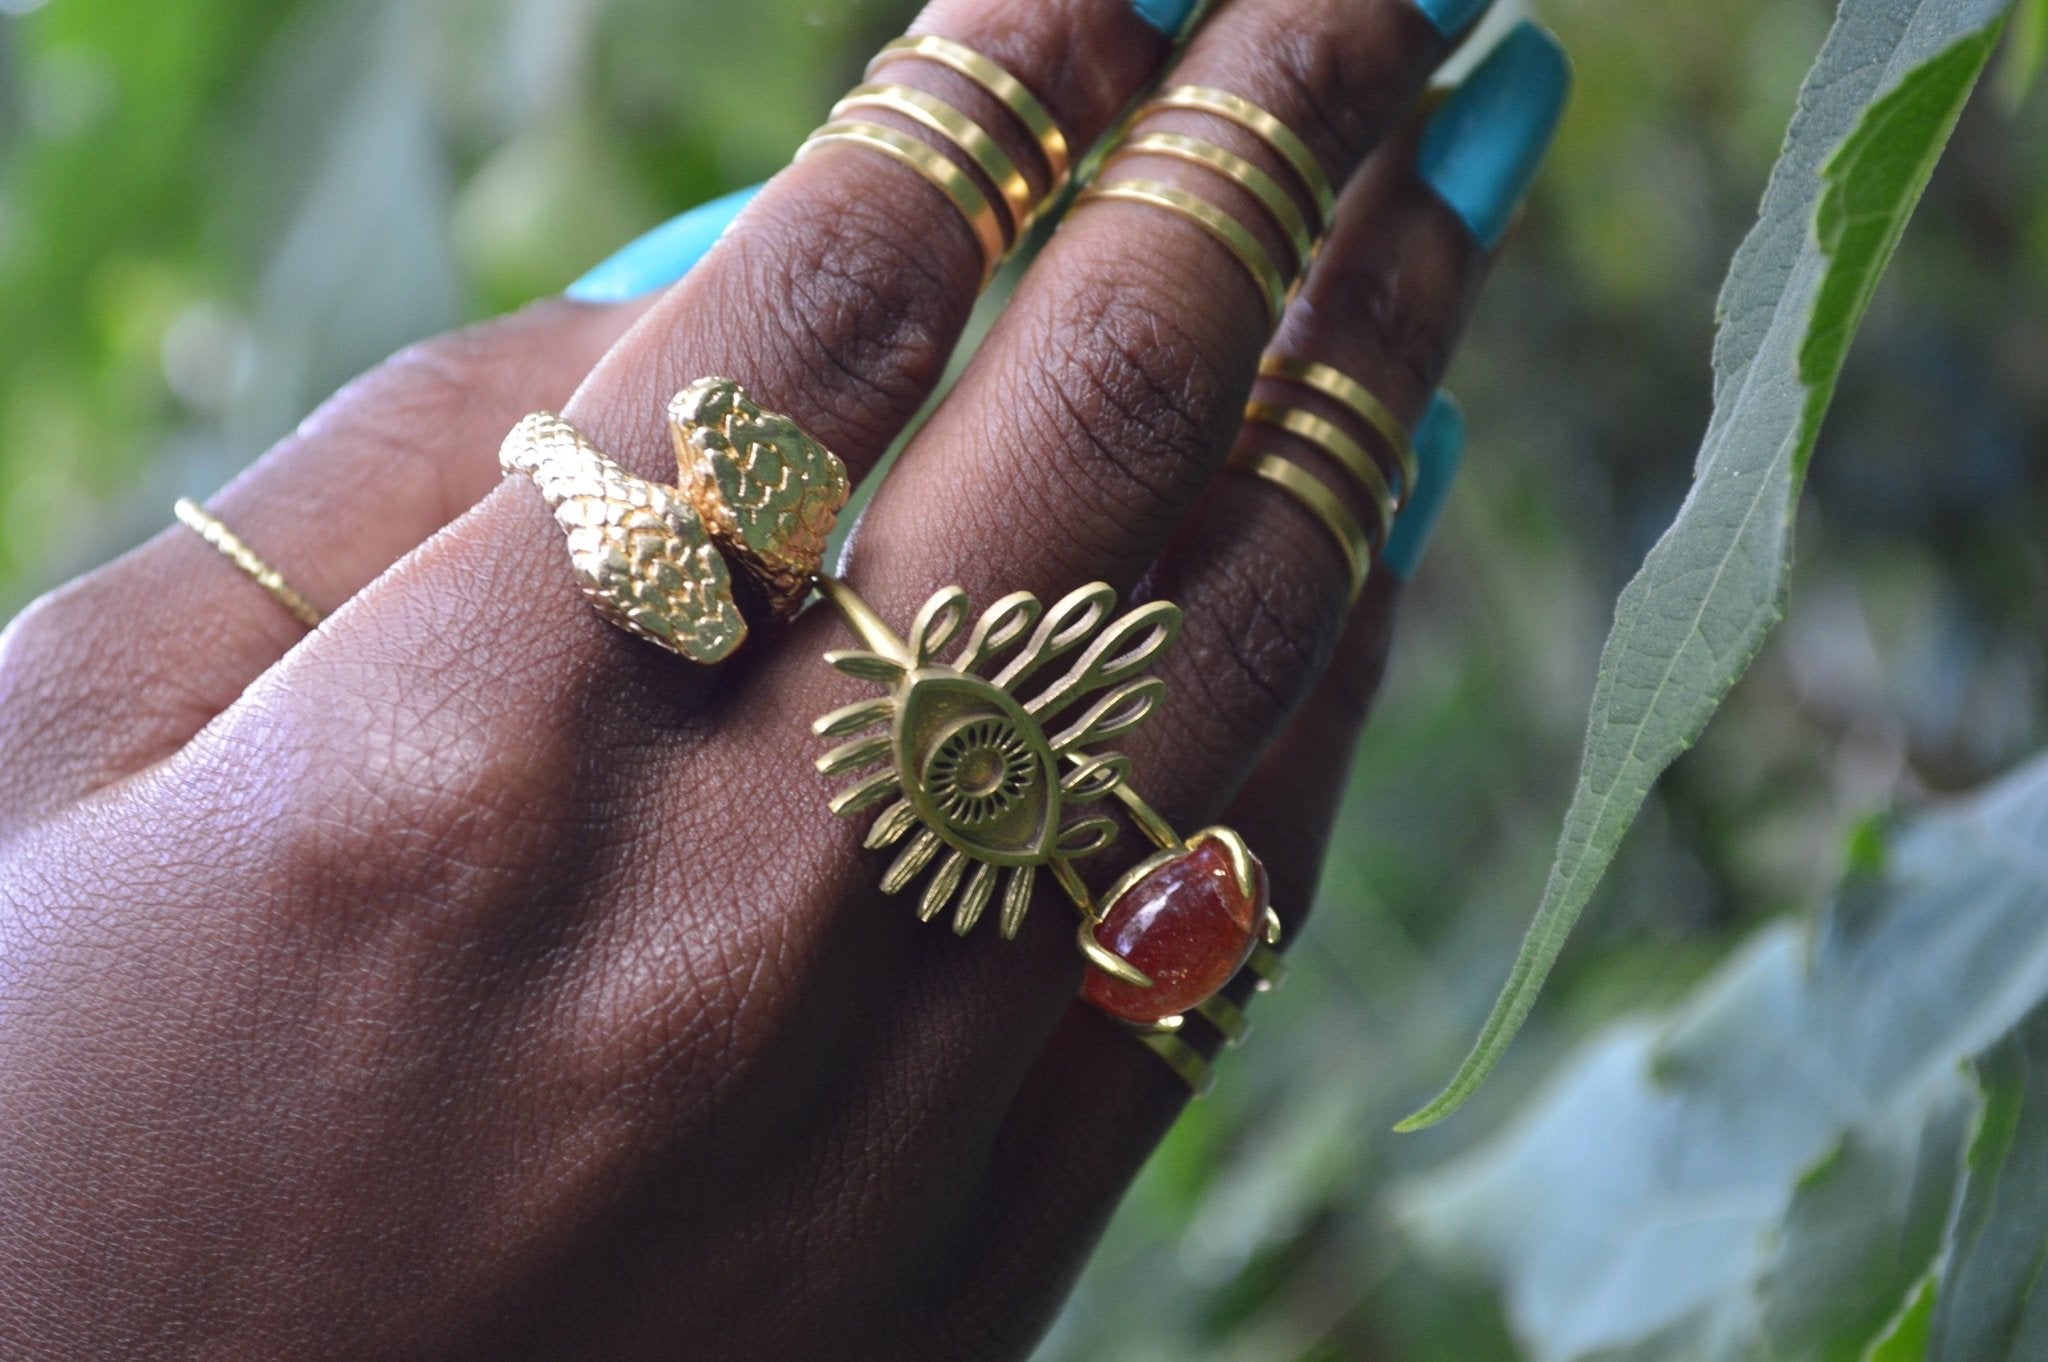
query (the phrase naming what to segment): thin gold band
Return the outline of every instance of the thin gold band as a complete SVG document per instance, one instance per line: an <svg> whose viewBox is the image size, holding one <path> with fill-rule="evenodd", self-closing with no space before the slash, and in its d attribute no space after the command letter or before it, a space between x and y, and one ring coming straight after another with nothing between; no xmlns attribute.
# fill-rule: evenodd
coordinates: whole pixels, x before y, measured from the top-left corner
<svg viewBox="0 0 2048 1362"><path fill-rule="evenodd" d="M1267 142L1292 168L1317 207L1320 223L1326 225L1334 208L1335 194L1328 176L1308 145L1287 124L1246 98L1212 87L1188 85L1171 88L1150 101L1137 115L1141 119L1151 112L1169 109L1184 109L1210 113L1235 123Z"/></svg>
<svg viewBox="0 0 2048 1362"><path fill-rule="evenodd" d="M1220 242L1242 263L1268 301L1271 320L1276 323L1284 310L1289 288L1287 279L1277 267L1263 245L1241 223L1207 201L1178 188L1153 180L1136 178L1099 183L1089 189L1084 198L1120 199L1149 204L1184 217Z"/></svg>
<svg viewBox="0 0 2048 1362"><path fill-rule="evenodd" d="M1064 186L1072 167L1069 143L1048 109L1022 82L996 62L966 45L934 35L898 38L884 45L868 66L865 78L871 81L877 68L898 55L919 57L947 67L975 82L1011 110L1038 142L1047 167L1050 185L1046 198L1054 197Z"/></svg>
<svg viewBox="0 0 2048 1362"><path fill-rule="evenodd" d="M190 499L180 498L173 504L176 518L257 583L308 629L317 628L324 618L322 612L302 595L288 585L277 571L255 553L222 522Z"/></svg>
<svg viewBox="0 0 2048 1362"><path fill-rule="evenodd" d="M1337 494L1312 474L1297 465L1275 455L1260 453L1232 460L1231 467L1261 479L1285 491L1327 529L1345 557L1351 576L1351 600L1354 604L1363 590L1371 562L1371 545L1362 527Z"/></svg>
<svg viewBox="0 0 2048 1362"><path fill-rule="evenodd" d="M1384 544L1392 529L1396 505L1384 474L1365 448L1335 424L1303 409L1261 401L1248 402L1244 413L1246 421L1281 430L1315 447L1352 476L1375 507L1379 532L1377 543Z"/></svg>
<svg viewBox="0 0 2048 1362"><path fill-rule="evenodd" d="M1287 236L1295 252L1297 269L1305 268L1317 250L1314 235L1294 199L1274 179L1254 163L1215 143L1181 133L1162 132L1146 134L1117 148L1116 156L1151 154L1173 158L1206 167L1237 184L1257 199L1275 225Z"/></svg>
<svg viewBox="0 0 2048 1362"><path fill-rule="evenodd" d="M1162 1032L1139 1034L1138 1039L1186 1083L1195 1098L1206 1097L1215 1084L1212 1062L1176 1034Z"/></svg>
<svg viewBox="0 0 2048 1362"><path fill-rule="evenodd" d="M818 146L839 142L864 147L905 164L943 193L956 206L984 249L984 285L1006 253L1002 223L994 205L968 175L936 149L915 138L888 127L864 121L836 121L825 124L811 134L797 152L799 159Z"/></svg>
<svg viewBox="0 0 2048 1362"><path fill-rule="evenodd" d="M948 139L978 167L1000 194L1009 222L1008 242L1011 247L1033 224L1034 202L1029 181L992 136L957 108L934 95L911 86L891 84L865 84L855 88L832 107L828 118L837 120L858 107L885 109L910 119Z"/></svg>
<svg viewBox="0 0 2048 1362"><path fill-rule="evenodd" d="M1260 376L1289 381L1306 386L1352 411L1386 443L1400 471L1402 483L1399 501L1405 503L1411 496L1417 480L1417 459L1410 434L1391 410L1361 383L1330 365L1269 354L1261 363Z"/></svg>

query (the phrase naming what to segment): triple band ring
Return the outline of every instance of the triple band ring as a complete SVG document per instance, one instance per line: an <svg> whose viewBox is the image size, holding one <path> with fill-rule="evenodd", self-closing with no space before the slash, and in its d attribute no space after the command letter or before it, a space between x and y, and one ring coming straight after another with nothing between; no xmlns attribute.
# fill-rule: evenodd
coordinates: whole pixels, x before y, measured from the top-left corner
<svg viewBox="0 0 2048 1362"><path fill-rule="evenodd" d="M1183 218L1223 245L1248 273L1268 304L1269 320L1277 323L1298 278L1314 257L1334 206L1334 192L1327 174L1308 145L1281 120L1245 97L1210 87L1187 85L1168 89L1141 107L1129 122L1131 133L1105 156L1099 177L1082 195L1082 200L1120 200L1146 204ZM1203 196L1151 178L1110 175L1117 161L1141 155L1163 156L1197 165L1248 193L1292 249L1290 268L1283 270L1250 227ZM1284 166L1312 209L1306 213L1292 192L1249 159L1211 140L1181 132L1138 132L1155 115L1176 112L1201 114L1238 126L1262 142Z"/></svg>
<svg viewBox="0 0 2048 1362"><path fill-rule="evenodd" d="M900 38L885 45L868 66L864 82L833 105L826 123L809 135L796 153L799 159L821 145L852 145L897 161L922 177L950 201L982 248L984 287L999 265L1026 237L1043 206L1064 189L1072 169L1072 154L1066 137L1043 102L1021 81L994 60L961 43L933 35ZM885 66L906 59L938 64L966 78L1004 106L1037 145L1047 188L1039 195L996 137L958 108L938 96L908 85L877 82L877 74ZM864 109L884 111L910 120L959 152L976 173L964 169L937 147L888 125L854 116Z"/></svg>

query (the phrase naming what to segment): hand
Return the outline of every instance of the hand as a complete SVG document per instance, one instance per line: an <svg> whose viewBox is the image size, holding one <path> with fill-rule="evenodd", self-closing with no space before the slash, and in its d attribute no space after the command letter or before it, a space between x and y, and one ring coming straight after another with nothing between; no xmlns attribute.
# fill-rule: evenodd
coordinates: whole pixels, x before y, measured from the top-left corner
<svg viewBox="0 0 2048 1362"><path fill-rule="evenodd" d="M935 387L981 283L983 249L945 199L906 168L854 147L824 147L775 179L683 283L653 299L604 307L560 301L404 353L344 391L216 500L220 516L332 615L310 635L195 536L178 528L32 606L0 645L0 1291L0 1354L36 1356L1018 1357L1040 1333L1122 1190L1186 1099L1183 1084L1113 1022L1079 1004L1071 917L1046 890L1016 943L925 926L875 887L883 861L827 810L808 721L863 694L817 659L850 638L829 610L766 626L727 664L697 669L603 624L572 588L558 531L529 484L497 477L497 441L525 411L557 406L625 465L651 477L673 468L662 404L694 377L729 373L867 473ZM1235 443L1298 455L1286 436L1240 422L1268 331L1267 301L1226 249L1192 224L1142 204L1102 200L1076 211L1040 255L984 348L875 494L843 572L899 628L932 590L956 581L981 605L1019 588L1049 599L1094 578L1186 608L1163 711L1124 743L1148 799L1184 830L1226 820L1263 856L1291 933L1309 899L1346 760L1379 673L1399 588L1377 568L1356 608L1336 541L1280 489L1220 468ZM1407 0L1239 0L1217 14L1166 79L1239 91L1296 129L1342 192L1330 238L1272 347L1355 375L1412 424L1425 409L1481 275L1557 116L1562 58L1530 29L1426 123L1416 101L1455 40ZM1166 62L1169 45L1119 0L936 0L918 26L990 53L1041 95L1076 146L1091 144ZM889 69L968 108L1046 188L1032 145L969 87L926 62ZM1141 171L1225 205L1285 261L1287 238L1200 168L1152 158Z"/></svg>

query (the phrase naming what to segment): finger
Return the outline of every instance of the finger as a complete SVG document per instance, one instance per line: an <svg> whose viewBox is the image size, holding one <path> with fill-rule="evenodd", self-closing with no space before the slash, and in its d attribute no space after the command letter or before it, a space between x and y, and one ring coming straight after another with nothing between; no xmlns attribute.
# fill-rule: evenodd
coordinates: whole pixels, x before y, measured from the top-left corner
<svg viewBox="0 0 2048 1362"><path fill-rule="evenodd" d="M1228 450L1257 358L1271 330L1270 293L1234 251L1203 226L1153 203L1104 199L1077 206L1039 258L959 385L912 443L864 517L847 571L884 614L908 614L935 583L958 582L982 600L1017 588L1052 593L1097 577L1127 587L1150 564ZM1282 271L1299 260L1301 228L1313 229L1325 211L1314 190L1320 181L1338 185L1407 111L1453 42L1407 0L1254 0L1219 10L1163 84L1218 89L1254 102L1288 130L1260 137L1212 108L1171 108L1141 117L1134 136L1175 150L1116 157L1097 179L1096 188L1149 180L1192 195L1258 239L1254 255ZM1221 151L1226 174L1198 161Z"/></svg>
<svg viewBox="0 0 2048 1362"><path fill-rule="evenodd" d="M999 1246L1000 1264L976 1263L975 1278L1004 1282L1007 1288L1057 1300L1120 1199L1191 1098L1187 1082L1107 1016L1082 1002L1068 1008L1020 1092L994 1151L983 1207L972 1231L977 1241ZM1275 900L1293 938L1311 898L1360 727L1384 664L1405 576L1388 572L1370 582L1350 620L1332 668L1222 817L1262 854L1271 875ZM1442 398L1415 433L1424 497L1405 511L1402 562L1411 566L1455 477L1463 442L1462 417ZM1242 978L1228 993L1256 1017L1256 994ZM1201 1025L1189 1038L1205 1055L1214 1052L1218 1038ZM1227 1051L1213 1061L1256 1062L1256 1054Z"/></svg>
<svg viewBox="0 0 2048 1362"><path fill-rule="evenodd" d="M1211 715L1190 714L1137 769L1194 826L1220 817L1240 830L1267 863L1278 905L1295 926L1311 895L1353 743L1384 663L1400 587L1391 571L1372 577L1348 622L1343 560L1320 525L1284 495L1246 478L1193 516L1160 569L1160 586L1190 604L1187 635L1169 663L1183 700L1196 689ZM1484 65L1434 118L1417 164L1394 148L1350 191L1347 222L1320 263L1279 345L1322 356L1379 385L1402 415L1414 415L1437 376L1481 262L1526 186L1535 153L1500 154L1500 139L1540 146L1554 126L1564 90L1562 60L1550 58L1547 83ZM997 1147L976 1238L1013 1246L1018 1262L1075 1261L1189 1096L1186 1083L1110 1018L1079 1002L1065 1014L1018 1097ZM1453 407L1443 406L1416 436L1423 469L1414 503L1415 528L1391 544L1394 564L1409 570L1447 489L1463 438ZM1441 128L1472 129L1475 105L1509 126L1491 138L1494 186L1474 194L1470 148L1443 145ZM1250 605L1268 618L1255 626L1236 616L1237 641L1225 647L1201 623ZM1234 666L1265 682L1206 687L1198 675ZM1292 661L1255 674L1231 649L1251 658L1275 647ZM1535 62L1528 39L1521 39L1499 63ZM1197 1022L1187 1036L1203 1050L1217 1044L1212 1029ZM1504 101L1497 84L1514 78L1524 92ZM1393 341L1417 335L1432 337L1433 350Z"/></svg>
<svg viewBox="0 0 2048 1362"><path fill-rule="evenodd" d="M1376 395L1403 425L1413 427L1429 403L1507 220L1529 183L1561 115L1570 73L1561 49L1542 29L1519 26L1428 119L1373 164L1347 194L1345 217L1273 348L1279 357L1328 364ZM1156 721L1128 744L1151 799L1177 821L1214 818L1329 669L1350 610L1355 581L1340 541L1303 501L1282 488L1234 469L1218 479L1195 507L1147 580L1146 591L1180 602L1187 617L1180 640L1163 668L1172 695ZM1313 443L1259 421L1244 426L1238 458L1257 453L1286 460L1339 497L1359 525L1373 526L1376 512L1361 486ZM1304 406L1314 394L1262 379L1254 397ZM1313 413L1337 421L1343 414L1318 398ZM1483 178L1487 191L1476 197L1465 183ZM1365 444L1369 435L1354 422L1351 432Z"/></svg>
<svg viewBox="0 0 2048 1362"><path fill-rule="evenodd" d="M537 402L565 401L595 362L645 309L637 304L597 307L550 299L511 316L412 346L349 385L212 500L216 516L318 611L331 611L484 494L497 480L495 450L506 426ZM143 546L36 601L0 636L0 701L10 721L0 732L0 828L33 819L162 758L177 749L305 634L307 625L188 527L173 524Z"/></svg>

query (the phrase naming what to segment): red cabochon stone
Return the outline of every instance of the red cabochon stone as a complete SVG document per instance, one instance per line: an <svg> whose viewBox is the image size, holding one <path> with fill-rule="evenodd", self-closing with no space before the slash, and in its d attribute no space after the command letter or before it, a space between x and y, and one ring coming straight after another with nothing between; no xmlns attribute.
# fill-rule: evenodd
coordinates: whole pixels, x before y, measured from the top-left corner
<svg viewBox="0 0 2048 1362"><path fill-rule="evenodd" d="M1125 1020L1147 1024L1190 1010L1217 992L1243 966L1251 952L1267 906L1268 891L1264 867L1253 857L1253 892L1248 896L1239 889L1228 849L1219 840L1203 839L1182 855L1156 868L1113 902L1095 935L1101 944L1151 977L1155 987L1141 990L1097 970L1088 970L1082 995L1096 1007Z"/></svg>

